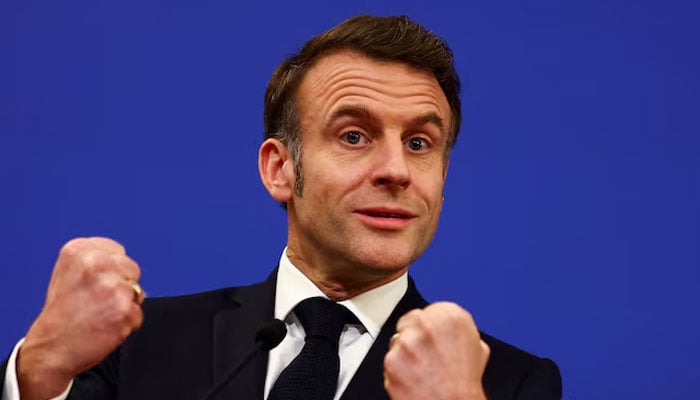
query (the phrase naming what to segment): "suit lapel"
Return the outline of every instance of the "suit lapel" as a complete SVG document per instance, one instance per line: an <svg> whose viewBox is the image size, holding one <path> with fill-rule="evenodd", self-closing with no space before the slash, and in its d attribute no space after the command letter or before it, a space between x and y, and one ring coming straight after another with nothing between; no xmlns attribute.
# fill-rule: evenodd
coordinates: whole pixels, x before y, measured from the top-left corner
<svg viewBox="0 0 700 400"><path fill-rule="evenodd" d="M233 293L231 300L235 307L219 312L214 316L213 327L213 367L214 385L221 381L229 372L254 346L256 332L265 323L272 319L274 315L275 286L277 271L275 268L266 281L252 286L241 288ZM253 358L249 364L241 370L239 375L230 382L220 398L232 398L243 400L262 399L263 395L266 372L268 352L261 352Z"/></svg>
<svg viewBox="0 0 700 400"><path fill-rule="evenodd" d="M418 308L423 308L428 304L418 292L412 279L409 276L409 282L407 290L382 328L376 340L353 377L340 400L389 399L383 384L383 363L384 357L388 349L390 338L396 331L396 325L401 316L413 309Z"/></svg>
<svg viewBox="0 0 700 400"><path fill-rule="evenodd" d="M234 306L215 315L213 325L213 359L214 385L223 379L254 345L255 335L260 326L274 317L274 301L277 270L275 268L266 281L259 284L239 289L232 294L231 299ZM353 377L341 398L343 400L388 399L383 383L383 360L387 350L391 336L395 333L398 319L412 309L425 307L427 303L418 292L412 279L409 276L408 289L393 311L382 328L376 340ZM268 352L263 352L255 357L226 388L221 397L239 400L258 400L263 398L264 387L267 370Z"/></svg>

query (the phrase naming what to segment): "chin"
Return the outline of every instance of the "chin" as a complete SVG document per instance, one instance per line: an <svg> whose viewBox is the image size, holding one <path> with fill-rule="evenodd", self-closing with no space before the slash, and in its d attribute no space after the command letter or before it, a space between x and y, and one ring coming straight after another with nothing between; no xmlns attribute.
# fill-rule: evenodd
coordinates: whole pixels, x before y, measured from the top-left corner
<svg viewBox="0 0 700 400"><path fill-rule="evenodd" d="M412 254L414 253L397 251L385 251L381 249L369 252L364 252L357 257L357 264L362 266L373 275L378 276L386 276L405 271L408 266L418 257Z"/></svg>

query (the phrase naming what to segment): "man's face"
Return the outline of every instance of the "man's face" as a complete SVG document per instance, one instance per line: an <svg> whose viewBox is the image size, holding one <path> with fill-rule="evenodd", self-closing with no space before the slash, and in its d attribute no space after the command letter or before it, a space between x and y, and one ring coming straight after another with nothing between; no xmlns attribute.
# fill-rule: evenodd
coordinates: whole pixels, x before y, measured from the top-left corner
<svg viewBox="0 0 700 400"><path fill-rule="evenodd" d="M445 160L451 108L434 76L401 63L373 60L354 52L344 51L323 57L307 72L297 92L297 99L302 146L301 157L304 185L301 195L293 193L288 203L289 233L288 256L304 272L360 284L372 282L380 284L398 276L426 249L436 230L442 203L442 195L447 165Z"/></svg>

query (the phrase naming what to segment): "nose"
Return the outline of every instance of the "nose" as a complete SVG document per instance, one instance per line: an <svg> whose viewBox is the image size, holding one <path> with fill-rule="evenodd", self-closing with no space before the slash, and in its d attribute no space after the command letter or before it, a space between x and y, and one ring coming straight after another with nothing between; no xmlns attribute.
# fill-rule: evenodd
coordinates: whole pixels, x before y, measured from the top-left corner
<svg viewBox="0 0 700 400"><path fill-rule="evenodd" d="M374 167L372 173L372 183L376 186L382 186L392 190L398 190L407 188L411 183L410 171L405 147L399 139L394 141L386 141L378 148L374 155Z"/></svg>

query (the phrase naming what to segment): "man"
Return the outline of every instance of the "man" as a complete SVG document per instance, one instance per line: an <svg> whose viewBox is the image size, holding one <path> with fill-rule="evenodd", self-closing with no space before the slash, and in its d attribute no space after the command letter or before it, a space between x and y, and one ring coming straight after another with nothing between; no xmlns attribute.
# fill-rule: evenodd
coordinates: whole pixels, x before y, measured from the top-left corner
<svg viewBox="0 0 700 400"><path fill-rule="evenodd" d="M304 330L311 330L300 306L306 298L325 297L353 312L333 345L338 356L328 398L359 399L560 399L561 381L555 363L528 354L479 332L468 312L453 303L426 304L407 275L408 266L424 252L435 233L441 209L443 187L460 120L459 84L450 50L441 39L406 18L358 16L310 40L298 54L285 60L270 78L265 101L265 140L259 151L259 171L265 188L287 210L288 242L277 269L261 284L172 298L143 301L138 266L118 243L104 238L77 239L66 244L60 252L49 287L45 307L5 366L4 398L43 399L59 396L80 399L200 399L252 348L258 328L273 317L284 319L289 332L278 347L255 357L227 386L222 399L285 398L277 384L306 350Z"/></svg>

